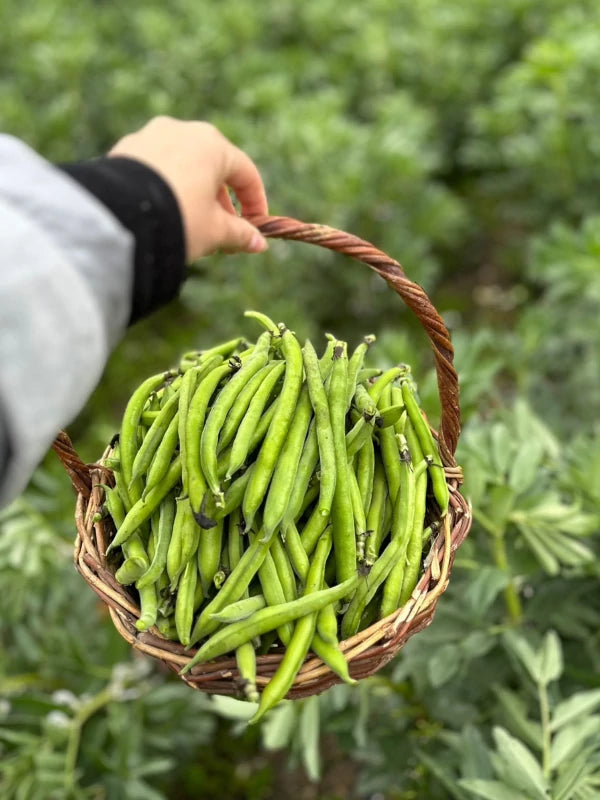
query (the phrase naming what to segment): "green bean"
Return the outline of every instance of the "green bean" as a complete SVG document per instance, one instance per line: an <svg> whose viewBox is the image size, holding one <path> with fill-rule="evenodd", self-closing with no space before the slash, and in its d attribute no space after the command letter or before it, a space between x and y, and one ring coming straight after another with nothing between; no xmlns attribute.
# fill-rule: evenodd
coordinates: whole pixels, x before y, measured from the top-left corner
<svg viewBox="0 0 600 800"><path fill-rule="evenodd" d="M379 429L394 426L401 417L404 411L404 404L402 403L388 406L380 409L377 416L376 424Z"/></svg>
<svg viewBox="0 0 600 800"><path fill-rule="evenodd" d="M135 626L139 631L144 631L155 624L158 612L156 586L151 585L139 590L140 604L140 609L141 613L140 618L136 621Z"/></svg>
<svg viewBox="0 0 600 800"><path fill-rule="evenodd" d="M178 482L181 476L181 462L178 456L171 464L167 473L161 484L150 491L144 500L138 500L132 507L111 543L107 549L107 554L116 547L121 545L148 519L164 498Z"/></svg>
<svg viewBox="0 0 600 800"><path fill-rule="evenodd" d="M399 497L393 508L391 541L377 560L369 572L364 575L342 619L342 634L343 640L349 638L357 632L364 609L373 598L378 589L386 579L396 563L404 560L408 541L407 531L409 531L408 523L409 517L414 516L414 505L411 512L411 503L406 501Z"/></svg>
<svg viewBox="0 0 600 800"><path fill-rule="evenodd" d="M367 422L377 415L377 405L367 390L363 385L359 384L355 387L353 387L354 392L353 397L353 406L357 409Z"/></svg>
<svg viewBox="0 0 600 800"><path fill-rule="evenodd" d="M197 566L193 558L187 562L178 586L175 608L175 622L176 628L180 642L184 645L189 644L192 623L194 610L194 599L198 573Z"/></svg>
<svg viewBox="0 0 600 800"><path fill-rule="evenodd" d="M327 527L331 522L321 514L318 508L315 508L303 529L301 535L301 541L307 556L311 555L320 537Z"/></svg>
<svg viewBox="0 0 600 800"><path fill-rule="evenodd" d="M210 529L202 531L200 534L197 553L198 557L197 563L201 581L202 588L205 595L207 595L212 584L214 576L218 570L220 564L223 533L223 519L220 519L215 526Z"/></svg>
<svg viewBox="0 0 600 800"><path fill-rule="evenodd" d="M292 568L301 581L304 581L309 568L309 559L303 543L303 539L301 538L295 523L291 521L285 532L285 546Z"/></svg>
<svg viewBox="0 0 600 800"><path fill-rule="evenodd" d="M284 624L319 611L323 607L339 600L351 592L358 582L358 576L354 576L343 584L327 589L304 595L293 602L270 606L256 612L252 616L241 621L232 623L217 631L197 652L188 664L178 674L185 674L197 664L212 660L228 652L234 651L242 644L277 628Z"/></svg>
<svg viewBox="0 0 600 800"><path fill-rule="evenodd" d="M316 629L318 635L325 643L337 645L338 640L337 635L337 629L338 627L335 609L333 605L328 605L318 613L316 623Z"/></svg>
<svg viewBox="0 0 600 800"><path fill-rule="evenodd" d="M152 376L143 382L132 395L126 407L121 426L119 444L122 474L125 485L130 485L133 465L137 450L137 438L136 433L144 406L151 393L156 391L173 373L167 372Z"/></svg>
<svg viewBox="0 0 600 800"><path fill-rule="evenodd" d="M295 575L286 551L280 537L277 536L272 538L272 545L270 549L270 553L273 559L284 593L285 599L289 602L297 598L297 591Z"/></svg>
<svg viewBox="0 0 600 800"><path fill-rule="evenodd" d="M316 423L313 418L309 428L294 480L294 482L281 527L285 530L289 524L298 519L303 501L306 495L311 477L317 465L319 456Z"/></svg>
<svg viewBox="0 0 600 800"><path fill-rule="evenodd" d="M266 365L271 341L271 334L266 332L259 337L253 355L225 385L218 394L205 422L201 435L200 454L201 468L210 489L215 497L222 496L220 484L217 473L217 451L219 435L228 413L243 387L254 375Z"/></svg>
<svg viewBox="0 0 600 800"><path fill-rule="evenodd" d="M149 428L154 420L155 420L159 413L159 410L147 411L145 409L142 413L140 420L143 425Z"/></svg>
<svg viewBox="0 0 600 800"><path fill-rule="evenodd" d="M367 532L366 515L362 502L360 490L354 469L350 466L348 470L348 479L351 508L354 519L354 527L356 539L356 556L359 561L364 561L365 553L365 541Z"/></svg>
<svg viewBox="0 0 600 800"><path fill-rule="evenodd" d="M303 377L302 351L293 333L282 325L280 327L281 345L286 364L284 380L280 395L280 403L258 454L256 465L249 482L242 505L243 514L247 529L251 527L256 512L261 504L288 431L300 393Z"/></svg>
<svg viewBox="0 0 600 800"><path fill-rule="evenodd" d="M355 349L348 363L347 389L346 402L346 412L349 408L354 395L357 382L358 374L362 367L366 353L369 348L376 340L375 335L366 335L363 340Z"/></svg>
<svg viewBox="0 0 600 800"><path fill-rule="evenodd" d="M312 416L311 400L307 385L302 387L288 433L276 463L267 493L263 515L263 528L267 537L272 536L275 530L279 525L287 507L308 429Z"/></svg>
<svg viewBox="0 0 600 800"><path fill-rule="evenodd" d="M210 617L221 623L230 623L245 620L257 611L265 607L267 604L264 594L256 594L230 604L218 612L213 613Z"/></svg>
<svg viewBox="0 0 600 800"><path fill-rule="evenodd" d="M255 393L264 379L279 362L271 361L256 373L246 384L238 395L228 413L219 436L218 447L219 452L223 450L234 438Z"/></svg>
<svg viewBox="0 0 600 800"><path fill-rule="evenodd" d="M286 368L284 361L277 364L264 379L251 401L245 416L238 429L232 444L229 462L226 476L228 480L244 464L250 451L252 438L258 425L266 405L278 381ZM272 418L272 425L277 412L275 411Z"/></svg>
<svg viewBox="0 0 600 800"><path fill-rule="evenodd" d="M188 468L187 455L185 451L186 441L186 432L188 421L188 416L190 405L200 379L200 370L197 366L185 373L182 383L179 396L178 421L178 430L177 432L179 443L182 466L182 483L185 491L187 491L188 483ZM152 466L147 479L147 484L151 481Z"/></svg>
<svg viewBox="0 0 600 800"><path fill-rule="evenodd" d="M163 638L172 641L178 641L178 634L174 623L171 618L167 618L159 616L156 622L156 626Z"/></svg>
<svg viewBox="0 0 600 800"><path fill-rule="evenodd" d="M175 515L175 500L172 495L165 498L160 504L156 544L155 545L155 551L150 565L146 571L137 581L136 588L140 590L156 582L166 566L167 554L172 532Z"/></svg>
<svg viewBox="0 0 600 800"><path fill-rule="evenodd" d="M367 565L372 566L375 562L379 554L379 550L384 536L384 521L386 497L388 493L384 470L381 461L377 459L375 465L372 496L367 517L367 525L368 535L366 545L365 561Z"/></svg>
<svg viewBox="0 0 600 800"><path fill-rule="evenodd" d="M188 499L177 498L176 505L176 509L171 536L169 542L166 559L166 569L170 582L171 592L176 587L177 579L182 568L182 547L183 533L186 515L186 508L185 503L189 503Z"/></svg>
<svg viewBox="0 0 600 800"><path fill-rule="evenodd" d="M195 614L201 606L204 601L205 597L201 582L200 580L197 580L194 594L193 603L193 613Z"/></svg>
<svg viewBox="0 0 600 800"><path fill-rule="evenodd" d="M227 605L241 598L262 563L269 549L270 543L262 541L261 535L257 535L253 541L243 554L238 564L234 567L217 594L205 607L200 614L192 631L191 644L195 643L200 639L211 634L217 628L219 623L212 619L211 614L221 610Z"/></svg>
<svg viewBox="0 0 600 800"><path fill-rule="evenodd" d="M123 553L126 559L135 558L143 568L141 574L148 568L149 564L148 554L145 546L139 534L135 532L127 541L123 543L122 547Z"/></svg>
<svg viewBox="0 0 600 800"><path fill-rule="evenodd" d="M369 509L372 495L375 465L375 451L372 438L370 436L356 456L356 473L362 505L364 509Z"/></svg>
<svg viewBox="0 0 600 800"><path fill-rule="evenodd" d="M382 460L384 466L389 493L392 504L395 504L401 481L401 475L399 455L395 432L392 426L379 431L379 442ZM387 405L391 400L391 387L387 385L381 395L381 401Z"/></svg>
<svg viewBox="0 0 600 800"><path fill-rule="evenodd" d="M236 509L240 508L246 488L255 464L251 464L247 470L234 480L224 492L223 506L219 508L215 506L209 514L208 508L204 511L214 518L215 522L229 515Z"/></svg>
<svg viewBox="0 0 600 800"><path fill-rule="evenodd" d="M415 498L413 526L407 549L406 568L404 573L398 606L402 607L408 600L417 582L420 569L423 546L423 533L426 508L427 472L423 470L419 476L415 478ZM422 464L423 454L417 435L409 421L405 428L405 436L410 451L413 464Z"/></svg>
<svg viewBox="0 0 600 800"><path fill-rule="evenodd" d="M115 573L115 579L122 585L130 585L134 583L144 571L147 563L135 557L128 557L123 562L119 568Z"/></svg>
<svg viewBox="0 0 600 800"><path fill-rule="evenodd" d="M368 382L375 378L380 377L383 373L382 369L375 368L365 368L360 370L357 376L357 384Z"/></svg>
<svg viewBox="0 0 600 800"><path fill-rule="evenodd" d="M335 468L337 473L332 515L334 548L336 564L337 582L342 583L356 572L356 546L354 522L351 501L345 434L345 409L347 382L347 356L345 343L336 342L329 395L329 403L335 452Z"/></svg>
<svg viewBox="0 0 600 800"><path fill-rule="evenodd" d="M397 538L401 544L401 555L391 571L385 582L380 612L382 618L392 614L398 607L405 567L407 547L413 531L415 504L415 492L416 478L406 440L403 435L397 435L399 440L400 454L401 485L398 499L400 523L392 534L392 539Z"/></svg>
<svg viewBox="0 0 600 800"><path fill-rule="evenodd" d="M278 336L279 332L278 326L276 324L273 320L263 313L251 310L244 311L244 317L254 319L269 331L274 338Z"/></svg>
<svg viewBox="0 0 600 800"><path fill-rule="evenodd" d="M401 383L402 395L409 418L414 428L424 455L431 455L434 459L428 471L431 477L433 493L440 510L442 518L447 513L449 502L449 491L439 453L437 445L429 427L423 416L412 391L409 379L405 379Z"/></svg>
<svg viewBox="0 0 600 800"><path fill-rule="evenodd" d="M371 423L366 421L365 417L361 417L345 437L347 457L350 459L363 448L369 439L372 439L373 433L373 427Z"/></svg>
<svg viewBox="0 0 600 800"><path fill-rule="evenodd" d="M289 601L285 594L271 553L269 551L266 555L258 571L258 575L264 598L268 606L273 606L284 604ZM278 627L277 632L283 644L287 645L291 639L293 632L293 626L289 622Z"/></svg>
<svg viewBox="0 0 600 800"><path fill-rule="evenodd" d="M335 643L331 643L324 640L319 634L314 634L310 648L323 662L345 682L352 686L358 682L350 676L348 664L343 654Z"/></svg>
<svg viewBox="0 0 600 800"><path fill-rule="evenodd" d="M126 511L121 497L117 489L106 486L105 489L105 505L113 521L116 531L122 524L126 515Z"/></svg>
<svg viewBox="0 0 600 800"><path fill-rule="evenodd" d="M176 450L179 440L179 412L176 412L168 426L163 437L154 454L146 478L146 485L142 494L142 499L146 496L150 490L159 484L163 479L167 472Z"/></svg>
<svg viewBox="0 0 600 800"><path fill-rule="evenodd" d="M307 385L311 403L314 410L321 472L319 504L320 513L329 517L334 497L336 480L336 456L333 439L333 431L328 398L322 380L317 355L310 341L306 340L303 355ZM335 359L335 345L334 347L334 361ZM331 370L336 369L335 364Z"/></svg>
<svg viewBox="0 0 600 800"><path fill-rule="evenodd" d="M165 404L152 424L147 433L135 457L132 467L132 476L128 488L131 489L131 485L140 477L146 473L149 467L156 450L161 442L170 423L177 411L179 400L179 395L176 391L171 398Z"/></svg>
<svg viewBox="0 0 600 800"><path fill-rule="evenodd" d="M231 373L238 363L230 361L226 364L213 369L199 384L190 402L185 433L185 443L183 451L186 458L188 484L187 489L192 509L198 524L202 527L209 527L214 522L205 518L202 512L202 504L208 488L200 464L200 439L209 403L220 382Z"/></svg>
<svg viewBox="0 0 600 800"><path fill-rule="evenodd" d="M333 365L333 354L335 346L336 338L330 335L329 334L328 343L325 350L319 360L319 368L322 381L327 377L331 370Z"/></svg>
<svg viewBox="0 0 600 800"><path fill-rule="evenodd" d="M244 341L244 337L239 337L210 348L206 350L200 351L199 356L200 363L204 362L209 358L216 355L221 356L225 358L230 356Z"/></svg>
<svg viewBox="0 0 600 800"><path fill-rule="evenodd" d="M298 620L294 628L294 632L281 661L275 673L263 691L258 710L249 722L253 724L286 695L293 683L296 675L307 654L315 633L316 625L317 611L305 615ZM315 554L306 581L304 597L317 593L323 584L326 561L332 546L332 535L328 529L322 536L315 550ZM294 604L288 602L288 608ZM335 365L332 374L335 374Z"/></svg>
<svg viewBox="0 0 600 800"><path fill-rule="evenodd" d="M256 685L256 652L251 642L247 642L237 647L235 655L236 663L239 673L238 685L248 701L258 703L260 698Z"/></svg>
<svg viewBox="0 0 600 800"><path fill-rule="evenodd" d="M398 366L390 369L383 373L375 382L368 385L367 390L375 404L378 405L383 392L385 388L398 378L406 374L407 370L407 366Z"/></svg>

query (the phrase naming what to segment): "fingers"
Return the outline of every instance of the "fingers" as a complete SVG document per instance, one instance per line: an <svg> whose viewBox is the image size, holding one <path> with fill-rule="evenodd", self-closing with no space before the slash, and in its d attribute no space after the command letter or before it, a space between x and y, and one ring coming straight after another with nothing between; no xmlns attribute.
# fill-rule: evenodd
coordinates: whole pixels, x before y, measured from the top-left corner
<svg viewBox="0 0 600 800"><path fill-rule="evenodd" d="M237 215L237 213L230 196L226 186L224 184L219 190L217 196L217 200L224 210L233 215Z"/></svg>
<svg viewBox="0 0 600 800"><path fill-rule="evenodd" d="M241 212L243 216L266 215L268 212L268 208L265 189L261 177L255 164L245 153L233 145L228 155L228 162L227 171L224 180L227 185L232 188L241 204Z"/></svg>
<svg viewBox="0 0 600 800"><path fill-rule="evenodd" d="M268 249L268 242L251 223L235 214L219 209L216 228L217 234L215 245L219 250L234 252L261 253Z"/></svg>

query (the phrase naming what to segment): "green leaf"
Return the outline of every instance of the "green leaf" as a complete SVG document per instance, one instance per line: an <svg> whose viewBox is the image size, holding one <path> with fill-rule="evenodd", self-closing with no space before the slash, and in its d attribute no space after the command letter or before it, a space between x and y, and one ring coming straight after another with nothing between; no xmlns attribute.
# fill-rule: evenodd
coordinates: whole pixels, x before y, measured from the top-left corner
<svg viewBox="0 0 600 800"><path fill-rule="evenodd" d="M541 666L539 656L523 636L513 631L507 631L503 638L505 643L508 647L509 651L513 653L527 670L533 680L537 683L541 683Z"/></svg>
<svg viewBox="0 0 600 800"><path fill-rule="evenodd" d="M313 696L304 702L300 715L299 726L300 724L300 738L302 750L302 760L306 769L308 777L313 781L317 781L320 776L321 767L320 762L320 705L318 696Z"/></svg>
<svg viewBox="0 0 600 800"><path fill-rule="evenodd" d="M515 793L513 787L509 787L504 784L497 781L478 779L459 780L459 785L463 787L477 797L486 800L515 800ZM520 797L519 800L528 800L528 798Z"/></svg>
<svg viewBox="0 0 600 800"><path fill-rule="evenodd" d="M487 511L488 515L493 521L497 529L501 531L505 528L515 503L516 495L513 489L505 485L498 485L491 488L488 495L489 510Z"/></svg>
<svg viewBox="0 0 600 800"><path fill-rule="evenodd" d="M454 800L465 800L468 796L464 790L460 787L460 781L457 782L456 775L437 760L421 750L416 751L420 761L442 785Z"/></svg>
<svg viewBox="0 0 600 800"><path fill-rule="evenodd" d="M520 520L514 520L516 525L528 546L546 573L553 576L559 574L560 570L560 564L557 558L552 554L548 552L544 539L531 527Z"/></svg>
<svg viewBox="0 0 600 800"><path fill-rule="evenodd" d="M513 447L514 439L512 434L504 423L499 422L492 425L490 433L491 445L491 454L494 465L498 473L503 477L507 471L513 455Z"/></svg>
<svg viewBox="0 0 600 800"><path fill-rule="evenodd" d="M521 742L501 727L494 727L493 734L500 759L504 762L505 770L503 777L518 789L525 791L533 797L542 800L547 800L547 786L540 765L529 749Z"/></svg>
<svg viewBox="0 0 600 800"><path fill-rule="evenodd" d="M554 732L583 715L588 714L597 708L600 704L600 689L595 689L574 694L566 700L560 703L556 706L552 715L551 728Z"/></svg>
<svg viewBox="0 0 600 800"><path fill-rule="evenodd" d="M520 448L515 457L510 468L509 479L508 483L514 490L520 494L527 491L535 482L541 463L543 455L543 449L540 443L534 440L527 445Z"/></svg>
<svg viewBox="0 0 600 800"><path fill-rule="evenodd" d="M461 739L462 775L466 778L493 778L493 771L489 751L480 732L474 725L469 724L462 730Z"/></svg>
<svg viewBox="0 0 600 800"><path fill-rule="evenodd" d="M589 763L589 755L585 750L573 761L569 763L564 771L560 775L554 786L553 796L553 800L571 800L578 796L578 792L585 786L588 777L593 771L594 765Z"/></svg>
<svg viewBox="0 0 600 800"><path fill-rule="evenodd" d="M584 564L593 562L595 558L593 551L585 545L578 541L556 530L550 528L544 532L545 537L546 547L564 564L570 566L579 566Z"/></svg>
<svg viewBox="0 0 600 800"><path fill-rule="evenodd" d="M510 579L506 571L489 565L485 565L474 574L467 585L464 595L464 600L477 616L483 616L492 604L498 595L505 587Z"/></svg>
<svg viewBox="0 0 600 800"><path fill-rule="evenodd" d="M429 679L433 687L437 688L444 685L456 675L460 666L459 651L458 647L452 644L447 644L442 646L436 651L427 664L427 670Z"/></svg>
<svg viewBox="0 0 600 800"><path fill-rule="evenodd" d="M525 704L518 695L502 687L494 687L494 690L501 704L503 710L506 716L506 720L513 733L536 749L541 752L542 748L542 734L541 725L527 717L527 709Z"/></svg>
<svg viewBox="0 0 600 800"><path fill-rule="evenodd" d="M555 631L549 631L545 637L538 656L540 668L540 682L545 685L561 677L563 669L563 660L561 642Z"/></svg>
<svg viewBox="0 0 600 800"><path fill-rule="evenodd" d="M552 741L551 752L551 763L554 770L561 765L563 761L570 759L576 755L586 740L591 737L596 737L600 732L600 716L596 715L590 717L584 718L561 728Z"/></svg>

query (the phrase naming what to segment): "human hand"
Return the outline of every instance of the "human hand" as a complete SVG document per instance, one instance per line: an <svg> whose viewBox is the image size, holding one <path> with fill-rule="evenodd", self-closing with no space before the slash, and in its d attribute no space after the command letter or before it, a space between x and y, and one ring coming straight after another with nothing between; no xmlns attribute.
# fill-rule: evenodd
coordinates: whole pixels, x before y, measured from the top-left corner
<svg viewBox="0 0 600 800"><path fill-rule="evenodd" d="M125 136L116 143L107 155L136 159L154 169L170 186L178 201L185 231L187 259L192 260L218 250L258 253L267 249L267 242L252 224L237 214L227 188L231 188L240 202L242 215L247 216L268 214L265 190L257 168L250 158L232 143L211 124L206 122L184 121L162 116L151 120L138 131Z"/></svg>

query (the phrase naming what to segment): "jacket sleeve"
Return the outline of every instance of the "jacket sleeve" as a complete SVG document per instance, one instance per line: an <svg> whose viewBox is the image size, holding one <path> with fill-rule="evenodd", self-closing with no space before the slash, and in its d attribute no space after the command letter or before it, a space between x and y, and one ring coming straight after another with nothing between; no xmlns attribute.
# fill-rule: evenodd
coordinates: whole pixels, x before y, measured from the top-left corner
<svg viewBox="0 0 600 800"><path fill-rule="evenodd" d="M99 380L110 352L129 324L175 296L184 277L184 235L177 204L171 190L152 169L129 159L102 159L77 165L52 166L20 141L9 136L0 136L0 507L23 489L60 428L79 412Z"/></svg>

